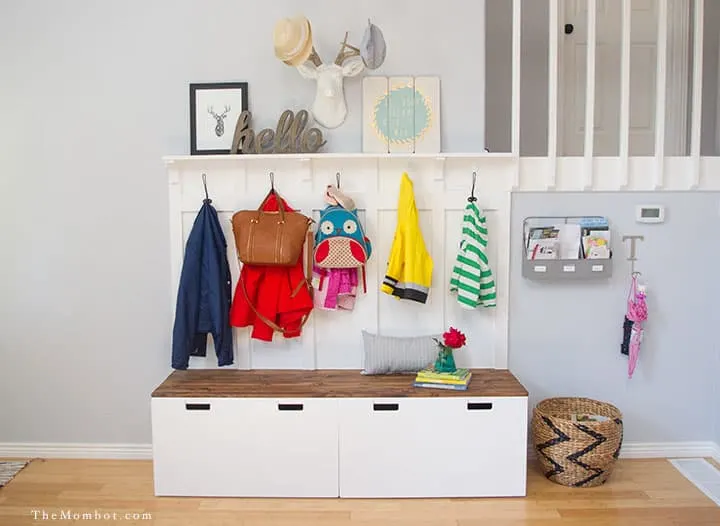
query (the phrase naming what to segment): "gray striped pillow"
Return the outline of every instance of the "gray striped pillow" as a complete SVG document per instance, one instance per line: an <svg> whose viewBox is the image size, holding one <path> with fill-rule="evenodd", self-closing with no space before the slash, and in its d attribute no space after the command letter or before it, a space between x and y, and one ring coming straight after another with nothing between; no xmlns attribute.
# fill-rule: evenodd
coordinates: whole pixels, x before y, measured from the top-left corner
<svg viewBox="0 0 720 526"><path fill-rule="evenodd" d="M383 374L414 373L435 362L439 349L433 337L440 339L440 335L434 335L407 337L386 336L375 334L362 330L364 350L362 374L370 375Z"/></svg>

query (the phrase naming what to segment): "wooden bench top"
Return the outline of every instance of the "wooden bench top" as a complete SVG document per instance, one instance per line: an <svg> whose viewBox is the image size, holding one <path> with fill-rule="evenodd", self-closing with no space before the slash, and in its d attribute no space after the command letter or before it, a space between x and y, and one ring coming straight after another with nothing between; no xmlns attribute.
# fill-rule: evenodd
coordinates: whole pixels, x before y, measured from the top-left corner
<svg viewBox="0 0 720 526"><path fill-rule="evenodd" d="M523 397L528 395L527 390L508 370L482 369L472 369L473 375L466 391L412 387L415 374L391 375L362 375L359 370L259 370L213 369L173 371L162 384L153 391L152 397L182 397L191 398L214 397L264 397L311 398L420 397Z"/></svg>

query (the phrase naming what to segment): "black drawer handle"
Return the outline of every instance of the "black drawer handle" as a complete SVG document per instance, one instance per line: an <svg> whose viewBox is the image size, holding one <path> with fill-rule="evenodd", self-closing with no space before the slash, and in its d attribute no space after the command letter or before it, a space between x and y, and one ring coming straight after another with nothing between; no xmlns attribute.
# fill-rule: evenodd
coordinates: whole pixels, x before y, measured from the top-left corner
<svg viewBox="0 0 720 526"><path fill-rule="evenodd" d="M187 403L185 404L186 410L210 410L210 404L208 403Z"/></svg>
<svg viewBox="0 0 720 526"><path fill-rule="evenodd" d="M398 411L399 409L399 404L395 403L374 403L373 406L374 411Z"/></svg>
<svg viewBox="0 0 720 526"><path fill-rule="evenodd" d="M278 410L281 411L302 411L303 409L303 404L284 404L280 403L279 405L278 403Z"/></svg>
<svg viewBox="0 0 720 526"><path fill-rule="evenodd" d="M472 402L468 402L467 405L467 409L470 410L491 410L494 404L485 402L484 403Z"/></svg>

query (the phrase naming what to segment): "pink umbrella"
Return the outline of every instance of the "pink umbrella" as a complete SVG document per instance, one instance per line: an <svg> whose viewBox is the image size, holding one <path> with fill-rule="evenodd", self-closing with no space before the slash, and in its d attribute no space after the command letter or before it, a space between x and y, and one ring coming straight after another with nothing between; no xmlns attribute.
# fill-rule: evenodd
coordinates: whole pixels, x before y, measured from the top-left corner
<svg viewBox="0 0 720 526"><path fill-rule="evenodd" d="M628 377L632 378L637 363L641 341L643 336L643 331L642 322L647 320L648 313L646 299L646 295L644 290L639 290L637 283L637 273L633 273L630 290L628 298L626 318L633 322L630 338L629 345Z"/></svg>

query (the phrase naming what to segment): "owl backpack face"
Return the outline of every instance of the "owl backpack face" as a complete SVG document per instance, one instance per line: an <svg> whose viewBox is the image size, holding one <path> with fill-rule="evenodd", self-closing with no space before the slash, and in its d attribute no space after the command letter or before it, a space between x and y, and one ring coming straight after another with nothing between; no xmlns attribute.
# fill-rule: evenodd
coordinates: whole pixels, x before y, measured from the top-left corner
<svg viewBox="0 0 720 526"><path fill-rule="evenodd" d="M318 221L318 225L315 237L314 262L320 268L351 268L364 266L371 255L372 249L370 241L366 236L355 210L351 211L339 206L328 206L322 212Z"/></svg>

